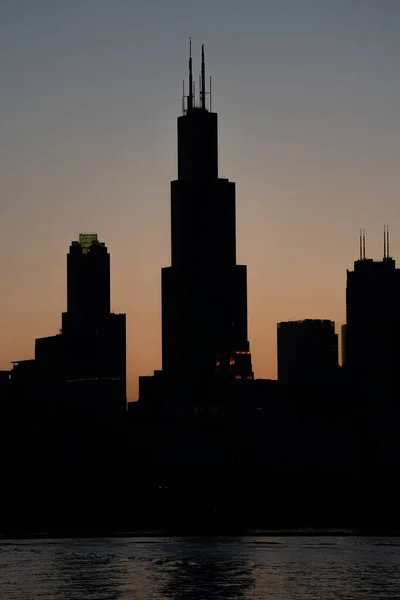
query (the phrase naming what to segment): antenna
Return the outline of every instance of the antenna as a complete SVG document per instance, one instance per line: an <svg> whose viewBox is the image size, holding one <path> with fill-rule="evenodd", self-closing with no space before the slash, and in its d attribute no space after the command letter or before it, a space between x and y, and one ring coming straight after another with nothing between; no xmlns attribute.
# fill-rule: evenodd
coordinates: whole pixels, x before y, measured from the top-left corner
<svg viewBox="0 0 400 600"><path fill-rule="evenodd" d="M367 258L366 257L366 244L365 229L363 229L363 259Z"/></svg>
<svg viewBox="0 0 400 600"><path fill-rule="evenodd" d="M359 243L359 260L362 260L362 231L360 228Z"/></svg>
<svg viewBox="0 0 400 600"><path fill-rule="evenodd" d="M206 96L205 81L205 59L204 44L202 45L201 58L201 86L200 91L201 107L204 111L206 109L205 94Z"/></svg>
<svg viewBox="0 0 400 600"><path fill-rule="evenodd" d="M390 257L389 240L389 233L388 224L386 227L386 251L388 259Z"/></svg>
<svg viewBox="0 0 400 600"><path fill-rule="evenodd" d="M187 106L188 110L189 111L193 109L193 79L192 58L192 42L190 37L189 42L189 89L188 102Z"/></svg>
<svg viewBox="0 0 400 600"><path fill-rule="evenodd" d="M210 89L209 93L210 97L210 112L212 112L212 80L211 75L209 79L210 84L210 88L208 89Z"/></svg>
<svg viewBox="0 0 400 600"><path fill-rule="evenodd" d="M384 225L384 251L383 255L384 259L387 258L386 243L386 225Z"/></svg>

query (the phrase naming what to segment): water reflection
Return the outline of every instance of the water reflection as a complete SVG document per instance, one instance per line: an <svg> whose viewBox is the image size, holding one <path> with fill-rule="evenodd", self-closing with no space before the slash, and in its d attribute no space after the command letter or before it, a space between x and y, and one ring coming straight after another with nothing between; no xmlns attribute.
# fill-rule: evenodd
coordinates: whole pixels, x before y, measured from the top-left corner
<svg viewBox="0 0 400 600"><path fill-rule="evenodd" d="M218 539L188 539L182 538L175 541L174 548L169 544L163 549L168 556L156 567L162 572L161 596L173 600L201 600L213 598L213 600L231 600L245 597L247 592L254 584L254 579L250 565L247 559L243 543L238 540L223 541Z"/></svg>
<svg viewBox="0 0 400 600"><path fill-rule="evenodd" d="M119 585L119 566L115 554L105 552L104 541L99 544L80 541L75 541L72 550L62 549L55 552L54 559L54 566L58 573L57 582L57 600L119 600L121 596Z"/></svg>
<svg viewBox="0 0 400 600"><path fill-rule="evenodd" d="M295 538L259 538L144 538L68 540L6 541L0 542L0 598L7 600L35 599L46 600L266 600L339 600L344 599L361 600L376 598L395 600L400 599L400 540L395 538Z"/></svg>

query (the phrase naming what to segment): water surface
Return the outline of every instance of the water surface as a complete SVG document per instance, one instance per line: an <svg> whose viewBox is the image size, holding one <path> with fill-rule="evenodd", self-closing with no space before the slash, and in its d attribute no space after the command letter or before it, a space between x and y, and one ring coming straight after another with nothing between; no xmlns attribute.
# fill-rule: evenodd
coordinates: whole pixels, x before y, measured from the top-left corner
<svg viewBox="0 0 400 600"><path fill-rule="evenodd" d="M270 600L283 600L396 599L400 598L400 538L320 537L221 537L196 538L153 538L62 539L46 540L9 540L0 542L0 598L6 600L145 600L149 599L198 600L232 600L237 599Z"/></svg>

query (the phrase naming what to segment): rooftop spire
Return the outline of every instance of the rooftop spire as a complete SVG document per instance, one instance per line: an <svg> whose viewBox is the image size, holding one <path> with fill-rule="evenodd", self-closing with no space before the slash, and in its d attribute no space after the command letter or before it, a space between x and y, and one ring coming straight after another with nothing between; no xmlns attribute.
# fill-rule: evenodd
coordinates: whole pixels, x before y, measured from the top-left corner
<svg viewBox="0 0 400 600"><path fill-rule="evenodd" d="M384 260L387 256L386 249L386 225L384 225L384 250L383 254Z"/></svg>
<svg viewBox="0 0 400 600"><path fill-rule="evenodd" d="M192 57L192 42L190 37L189 42L189 86L188 103L187 107L188 111L192 110L194 106L193 84L193 78Z"/></svg>
<svg viewBox="0 0 400 600"><path fill-rule="evenodd" d="M389 242L389 230L388 225L385 225L384 228L384 258L388 258L390 257Z"/></svg>
<svg viewBox="0 0 400 600"><path fill-rule="evenodd" d="M360 229L360 241L359 239L360 245L360 260L365 260L366 258L366 244L365 229Z"/></svg>
<svg viewBox="0 0 400 600"><path fill-rule="evenodd" d="M201 58L201 88L200 92L201 100L201 107L204 111L206 109L205 94L206 96L205 79L205 61L204 44L202 45Z"/></svg>
<svg viewBox="0 0 400 600"><path fill-rule="evenodd" d="M391 257L390 256L389 238L389 229L387 224L386 229L386 248L387 258Z"/></svg>

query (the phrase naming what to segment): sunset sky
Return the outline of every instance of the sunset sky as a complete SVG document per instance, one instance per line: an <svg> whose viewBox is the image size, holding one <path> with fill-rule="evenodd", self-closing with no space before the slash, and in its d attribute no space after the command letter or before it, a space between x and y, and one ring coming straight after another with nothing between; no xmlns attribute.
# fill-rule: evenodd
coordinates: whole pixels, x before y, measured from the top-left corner
<svg viewBox="0 0 400 600"><path fill-rule="evenodd" d="M81 231L96 231L111 251L112 311L127 312L128 400L137 400L137 378L161 367L161 267L170 265L170 181L176 177L176 118L180 115L182 80L187 74L188 37L192 37L196 73L201 44L205 43L208 73L213 76L213 109L219 113L220 175L237 182L237 263L248 265L248 303L249 333L255 377L276 378L276 322L307 318L334 319L338 331L345 320L345 273L357 258L359 228L365 228L367 257L383 258L383 224L389 223L392 257L400 259L400 4L399 0L58 0L0 0L0 369L8 369L11 361L34 357L34 338L57 334L66 305L66 255L70 243Z"/></svg>

